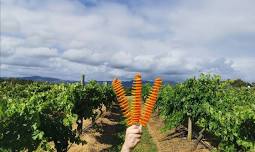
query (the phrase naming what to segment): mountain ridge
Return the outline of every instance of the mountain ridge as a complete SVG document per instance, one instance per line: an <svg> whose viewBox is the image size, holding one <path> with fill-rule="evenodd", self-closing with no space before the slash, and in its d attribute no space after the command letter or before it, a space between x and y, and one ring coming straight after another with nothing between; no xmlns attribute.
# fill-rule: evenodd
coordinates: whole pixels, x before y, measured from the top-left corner
<svg viewBox="0 0 255 152"><path fill-rule="evenodd" d="M0 77L2 79L10 79L27 80L38 81L42 82L59 83L73 83L78 82L80 81L71 80L67 80L56 78L51 77L35 76L30 76L26 77ZM129 81L122 81L123 86L126 87L132 87L132 85L133 81L131 80ZM104 83L111 84L112 81L106 80L108 81L99 81L101 80L97 81L96 79L97 82L101 84ZM170 84L175 85L176 83L177 82L165 81L164 80L164 84ZM143 84L148 83L153 84L153 81L145 80L143 80ZM87 81L85 81L85 84L89 82Z"/></svg>

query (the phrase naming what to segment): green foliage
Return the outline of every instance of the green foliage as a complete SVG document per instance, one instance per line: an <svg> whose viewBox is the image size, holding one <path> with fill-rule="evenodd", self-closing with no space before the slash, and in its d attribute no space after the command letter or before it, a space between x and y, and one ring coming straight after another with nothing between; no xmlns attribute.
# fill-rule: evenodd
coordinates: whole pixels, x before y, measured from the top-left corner
<svg viewBox="0 0 255 152"><path fill-rule="evenodd" d="M72 127L73 122L80 115L85 118L93 118L95 115L94 111L104 105L109 108L115 99L115 96L111 87L107 85L100 85L94 81L89 82L88 84L84 86L79 84L52 84L40 82L31 82L25 83L24 81L10 80L5 81L1 80L0 85L0 144L1 150L14 151L21 151L25 150L29 151L33 151L41 148L47 151L53 151L48 144L48 142L53 141L57 150L60 151L67 151L68 143L79 143L81 142Z"/></svg>
<svg viewBox="0 0 255 152"><path fill-rule="evenodd" d="M214 76L210 75L201 74L199 78L192 78L185 81L174 86L166 85L161 89L158 100L157 106L160 110L160 115L165 120L167 128L172 128L186 122L187 118L191 116L193 123L202 128L206 128L206 131L217 137L220 143L217 149L224 151L236 151L240 150L244 151L255 150L255 91L253 88L241 87L232 87L232 80L222 81L220 77L215 75Z"/></svg>
<svg viewBox="0 0 255 152"><path fill-rule="evenodd" d="M100 109L101 111L103 104L108 110L112 105L112 101L113 103L116 99L116 97L111 86L106 84L100 85L95 81L90 81L89 83L84 86L81 85L77 88L75 94L74 92L74 97L78 99L74 101L74 105L72 109L72 112L78 115L79 118L82 118L95 120L95 119L98 114L94 109Z"/></svg>
<svg viewBox="0 0 255 152"><path fill-rule="evenodd" d="M127 96L132 96L132 87L125 87L124 89Z"/></svg>
<svg viewBox="0 0 255 152"><path fill-rule="evenodd" d="M152 87L150 83L147 83L143 85L142 88L142 95L143 101L145 101L150 92L150 91Z"/></svg>

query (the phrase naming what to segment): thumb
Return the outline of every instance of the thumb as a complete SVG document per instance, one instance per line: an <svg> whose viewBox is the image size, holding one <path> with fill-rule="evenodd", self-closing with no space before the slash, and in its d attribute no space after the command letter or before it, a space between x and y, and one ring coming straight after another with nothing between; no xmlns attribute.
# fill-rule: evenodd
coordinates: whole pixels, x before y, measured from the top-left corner
<svg viewBox="0 0 255 152"><path fill-rule="evenodd" d="M139 125L139 129L141 133L142 131L142 125Z"/></svg>

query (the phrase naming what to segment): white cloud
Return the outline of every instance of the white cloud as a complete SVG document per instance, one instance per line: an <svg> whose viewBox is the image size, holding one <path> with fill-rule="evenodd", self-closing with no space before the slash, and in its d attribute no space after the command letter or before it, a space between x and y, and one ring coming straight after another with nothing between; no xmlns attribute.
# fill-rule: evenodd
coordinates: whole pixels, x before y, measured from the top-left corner
<svg viewBox="0 0 255 152"><path fill-rule="evenodd" d="M20 48L16 48L15 53L16 56L31 57L45 58L54 57L58 55L58 53L57 49L44 47L32 48L18 47Z"/></svg>
<svg viewBox="0 0 255 152"><path fill-rule="evenodd" d="M255 65L255 61L253 57L248 57L250 58L240 58L232 59L236 62L233 62L233 68L239 70L237 71L241 71L242 77L248 79L246 80L250 80L254 81Z"/></svg>
<svg viewBox="0 0 255 152"><path fill-rule="evenodd" d="M107 54L107 52L103 53L99 53L95 51L93 51L89 49L85 48L86 49L82 49L76 50L74 49L65 51L63 54L63 58L68 60L76 62L83 63L90 65L103 65L105 61L105 57Z"/></svg>
<svg viewBox="0 0 255 152"><path fill-rule="evenodd" d="M111 67L119 69L125 69L130 65L133 63L132 58L133 56L128 52L120 51L122 52L117 52L113 54L111 54L113 55L109 57L111 58L109 65L110 64Z"/></svg>
<svg viewBox="0 0 255 152"><path fill-rule="evenodd" d="M234 78L241 77L246 80L255 81L251 75L255 68L255 61L254 44L255 38L254 1L250 0L245 1L237 0L232 1L228 0L204 1L161 1L157 2L140 0L127 2L107 1L99 1L82 3L78 0L44 1L2 0L1 25L1 61L5 68L1 68L1 75L35 75L52 76L67 79L79 79L79 73L86 73L88 79L97 79L101 80L110 79L115 76L119 76L124 79L132 78L134 72L142 72L146 79L151 79L158 74L168 80L182 80L192 75L196 75L200 72L209 72L221 74L225 78ZM94 4L91 6L87 3Z"/></svg>

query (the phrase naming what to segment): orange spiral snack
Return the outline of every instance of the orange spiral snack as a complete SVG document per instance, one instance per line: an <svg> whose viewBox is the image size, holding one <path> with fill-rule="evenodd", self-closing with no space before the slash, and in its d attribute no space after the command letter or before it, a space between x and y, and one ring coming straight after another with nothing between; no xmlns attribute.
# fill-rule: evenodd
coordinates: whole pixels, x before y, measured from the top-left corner
<svg viewBox="0 0 255 152"><path fill-rule="evenodd" d="M130 112L129 105L128 101L125 95L125 92L122 85L120 80L118 79L114 79L112 82L113 90L115 91L119 105L120 105L123 115L125 116L127 120L127 124L130 125L132 125L132 120L131 116L132 116Z"/></svg>
<svg viewBox="0 0 255 152"><path fill-rule="evenodd" d="M141 113L141 105L142 97L141 99L142 95L142 83L141 74L139 73L135 75L132 88L132 92L133 98L131 110L132 110L132 123L134 124L138 124L140 119Z"/></svg>
<svg viewBox="0 0 255 152"><path fill-rule="evenodd" d="M140 120L140 124L145 127L151 116L151 114L152 112L157 99L158 94L162 83L162 80L160 78L156 78L154 82L154 84L149 96L146 100L143 110L142 116Z"/></svg>

